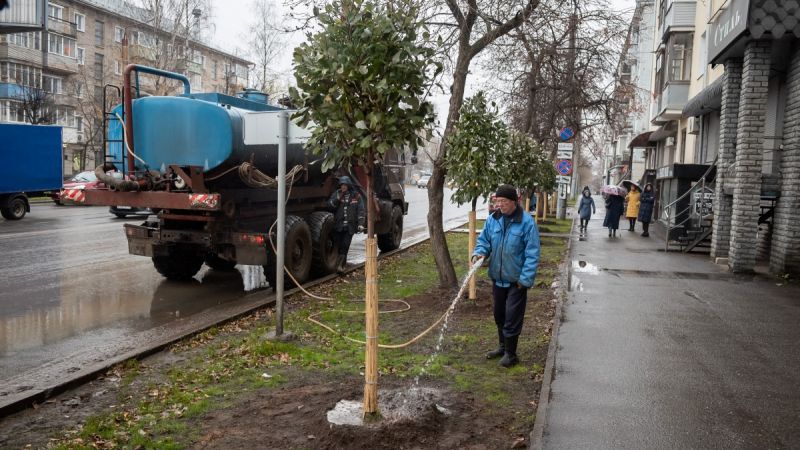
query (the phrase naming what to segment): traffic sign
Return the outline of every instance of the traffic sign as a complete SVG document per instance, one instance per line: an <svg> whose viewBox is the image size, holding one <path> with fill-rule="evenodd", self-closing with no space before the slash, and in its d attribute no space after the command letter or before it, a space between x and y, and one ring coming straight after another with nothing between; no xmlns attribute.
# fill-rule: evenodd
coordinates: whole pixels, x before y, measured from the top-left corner
<svg viewBox="0 0 800 450"><path fill-rule="evenodd" d="M559 184L558 187L558 191L559 199L566 199L567 197L567 190L568 184Z"/></svg>
<svg viewBox="0 0 800 450"><path fill-rule="evenodd" d="M568 176L556 175L556 183L559 184L570 184L571 182L571 176Z"/></svg>
<svg viewBox="0 0 800 450"><path fill-rule="evenodd" d="M564 175L571 175L572 171L572 164L571 160L567 159L560 159L556 164L556 168L559 174Z"/></svg>
<svg viewBox="0 0 800 450"><path fill-rule="evenodd" d="M573 153L570 149L570 151L558 150L557 153L556 158L559 159L566 159L571 160L572 158Z"/></svg>
<svg viewBox="0 0 800 450"><path fill-rule="evenodd" d="M564 141L568 140L574 136L574 132L571 128L567 127L563 127L559 132L559 137Z"/></svg>
<svg viewBox="0 0 800 450"><path fill-rule="evenodd" d="M570 153L573 149L573 143L562 142L557 144L557 150L562 151L570 151Z"/></svg>

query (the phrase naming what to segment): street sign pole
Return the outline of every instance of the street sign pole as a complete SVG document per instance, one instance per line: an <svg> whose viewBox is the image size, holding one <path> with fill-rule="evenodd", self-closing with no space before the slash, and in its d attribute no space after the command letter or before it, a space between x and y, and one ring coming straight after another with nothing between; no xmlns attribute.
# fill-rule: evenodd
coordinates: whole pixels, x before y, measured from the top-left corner
<svg viewBox="0 0 800 450"><path fill-rule="evenodd" d="M573 170L573 165L572 161L573 155L573 144L570 142L559 142L557 145L557 158L556 169L558 173L557 177L558 195L556 203L556 219L565 219L566 215L566 200L567 186L571 184L571 177ZM574 133L572 129L566 127L559 130L559 137L565 141L573 137Z"/></svg>

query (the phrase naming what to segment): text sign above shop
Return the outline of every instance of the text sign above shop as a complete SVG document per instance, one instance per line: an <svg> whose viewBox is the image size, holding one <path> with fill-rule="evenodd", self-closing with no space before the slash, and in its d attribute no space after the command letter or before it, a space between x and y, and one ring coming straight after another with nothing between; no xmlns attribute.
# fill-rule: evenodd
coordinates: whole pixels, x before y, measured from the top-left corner
<svg viewBox="0 0 800 450"><path fill-rule="evenodd" d="M739 37L746 32L748 23L748 15L750 4L750 0L729 0L725 8L717 13L709 25L708 52L708 60L709 64L715 64L716 59Z"/></svg>

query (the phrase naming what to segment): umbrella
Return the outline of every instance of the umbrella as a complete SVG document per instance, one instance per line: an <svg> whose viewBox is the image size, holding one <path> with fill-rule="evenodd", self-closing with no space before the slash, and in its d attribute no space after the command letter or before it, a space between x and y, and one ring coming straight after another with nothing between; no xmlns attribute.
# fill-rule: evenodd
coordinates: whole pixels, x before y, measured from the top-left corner
<svg viewBox="0 0 800 450"><path fill-rule="evenodd" d="M610 185L606 185L602 187L602 192L609 195L613 195L624 196L627 194L627 190L623 187L622 186Z"/></svg>
<svg viewBox="0 0 800 450"><path fill-rule="evenodd" d="M638 190L640 192L642 191L641 186L637 184L637 183L630 180L623 180L621 184L630 191L631 187L631 186L635 186Z"/></svg>

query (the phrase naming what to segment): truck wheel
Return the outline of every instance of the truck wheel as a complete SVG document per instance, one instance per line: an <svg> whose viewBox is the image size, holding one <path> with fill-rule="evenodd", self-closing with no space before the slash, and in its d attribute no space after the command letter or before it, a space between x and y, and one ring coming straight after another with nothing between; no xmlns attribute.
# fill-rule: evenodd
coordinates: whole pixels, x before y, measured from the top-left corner
<svg viewBox="0 0 800 450"><path fill-rule="evenodd" d="M334 215L329 212L313 212L308 218L308 222L310 227L312 242L312 264L311 269L313 274L317 276L323 276L334 272L336 268L338 253L335 243L335 220Z"/></svg>
<svg viewBox="0 0 800 450"><path fill-rule="evenodd" d="M214 253L207 253L204 258L204 262L212 269L218 271L233 271L236 265L236 262L223 259Z"/></svg>
<svg viewBox="0 0 800 450"><path fill-rule="evenodd" d="M385 234L379 234L377 238L378 247L383 252L394 250L399 248L401 243L403 228L403 213L402 208L398 205L394 205L392 209L391 228L389 232Z"/></svg>
<svg viewBox="0 0 800 450"><path fill-rule="evenodd" d="M0 209L0 213L5 219L10 220L20 220L25 216L27 211L27 207L24 199L17 197L9 201L6 207Z"/></svg>
<svg viewBox="0 0 800 450"><path fill-rule="evenodd" d="M152 260L155 268L161 275L170 280L177 281L189 281L198 271L203 263L203 258L202 254L191 247L183 246L176 246L171 248L169 254L164 256L153 256Z"/></svg>
<svg viewBox="0 0 800 450"><path fill-rule="evenodd" d="M302 284L308 280L310 274L312 258L312 245L311 232L307 223L300 217L293 215L288 215L286 219L285 254L285 265L297 281ZM276 257L268 243L268 263L264 267L265 275L271 286L275 287L276 265ZM284 279L285 285L290 286L294 284L287 274Z"/></svg>

